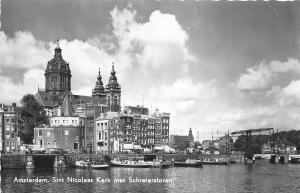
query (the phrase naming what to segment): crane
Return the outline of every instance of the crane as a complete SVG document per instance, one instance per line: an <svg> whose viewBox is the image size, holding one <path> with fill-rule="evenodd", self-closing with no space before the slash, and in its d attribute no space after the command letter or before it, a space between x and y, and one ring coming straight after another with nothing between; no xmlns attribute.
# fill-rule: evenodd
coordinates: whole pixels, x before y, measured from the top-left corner
<svg viewBox="0 0 300 193"><path fill-rule="evenodd" d="M250 129L238 131L232 132L231 135L246 135L246 147L245 158L252 159L253 155L251 148L251 134L254 133L260 132L273 130L273 128L260 128L256 129Z"/></svg>

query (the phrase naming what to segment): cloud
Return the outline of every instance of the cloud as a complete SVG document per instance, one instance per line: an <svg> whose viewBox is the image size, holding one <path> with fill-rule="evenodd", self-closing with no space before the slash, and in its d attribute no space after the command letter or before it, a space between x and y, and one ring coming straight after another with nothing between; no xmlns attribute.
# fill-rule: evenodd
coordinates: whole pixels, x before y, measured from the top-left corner
<svg viewBox="0 0 300 193"><path fill-rule="evenodd" d="M24 73L24 78L22 82L16 83L11 80L11 78L3 76L0 76L0 86L1 90L0 95L0 99L1 103L8 104L15 102L19 103L23 95L28 94L28 93L32 94L36 93L38 86L39 85L43 85L44 81L44 71L36 68L34 68Z"/></svg>
<svg viewBox="0 0 300 193"><path fill-rule="evenodd" d="M300 106L300 80L292 80L286 87L281 90L279 101L279 105L282 106Z"/></svg>
<svg viewBox="0 0 300 193"><path fill-rule="evenodd" d="M268 64L267 64L263 61L258 65L247 69L247 73L245 74L241 74L238 80L237 81L237 87L241 90L253 91L258 90L262 90L266 89L271 85L273 78L279 74L284 73L291 72L295 73L300 74L300 62L297 60L292 58L288 58L287 61L277 61L279 60L272 61Z"/></svg>
<svg viewBox="0 0 300 193"><path fill-rule="evenodd" d="M0 31L0 73L2 67L15 67L21 69L44 68L46 62L45 59L50 57L49 46L47 49L47 43L40 41L36 40L30 32L16 32L12 38L10 38L2 31Z"/></svg>
<svg viewBox="0 0 300 193"><path fill-rule="evenodd" d="M260 90L264 89L269 86L272 80L272 72L270 72L268 68L264 65L262 64L253 68L248 68L247 71L249 73L240 75L240 77L237 82L237 87L242 90Z"/></svg>
<svg viewBox="0 0 300 193"><path fill-rule="evenodd" d="M189 63L195 63L197 60L193 53L188 48L187 44L189 37L185 30L181 26L174 15L161 13L161 12L157 10L151 13L148 21L144 23L136 21L136 12L128 9L120 10L115 8L111 13L114 32L119 41L120 53L125 52L130 53L132 58L139 66L145 70L151 69L169 72L173 72L177 70L181 72L186 70Z"/></svg>

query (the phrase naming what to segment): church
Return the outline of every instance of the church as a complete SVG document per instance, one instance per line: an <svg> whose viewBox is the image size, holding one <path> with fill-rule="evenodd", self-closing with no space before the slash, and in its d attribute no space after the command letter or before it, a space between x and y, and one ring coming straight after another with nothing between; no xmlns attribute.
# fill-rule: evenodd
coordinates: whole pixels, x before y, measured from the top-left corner
<svg viewBox="0 0 300 193"><path fill-rule="evenodd" d="M34 133L34 143L37 149L60 148L70 152L105 153L132 151L142 148L145 148L154 151L155 147L169 144L169 129L170 113L161 113L157 110L152 115L147 108L138 106L137 107L129 106L125 107L121 113L121 87L118 82L113 63L108 83L104 85L99 67L98 75L95 86L91 93L91 96L76 95L72 93L71 84L71 80L72 76L70 66L63 58L62 51L58 43L55 49L54 57L47 63L45 74L45 89L38 89L35 97L40 104L44 107L50 120L50 125L42 125L35 128Z"/></svg>
<svg viewBox="0 0 300 193"><path fill-rule="evenodd" d="M44 75L45 77L45 89L39 89L35 96L35 97L40 104L45 107L48 116L55 116L55 112L54 109L61 105L65 97L69 97L71 102L74 107L79 106L82 104L88 104L88 103L103 107L103 112L111 111L112 112L117 112L121 110L120 106L121 104L121 87L117 80L115 68L113 63L111 73L108 84L104 87L101 76L99 67L99 71L95 87L92 91L91 96L77 95L73 94L71 90L71 80L72 76L69 64L63 59L62 54L62 50L57 42L57 46L55 49L55 53L53 58L47 63L47 67Z"/></svg>
<svg viewBox="0 0 300 193"><path fill-rule="evenodd" d="M121 112L121 87L117 79L113 63L111 73L108 83L105 87L102 81L102 77L100 73L100 67L98 74L95 87L91 92L91 96L77 95L73 94L71 88L71 80L72 76L70 66L63 58L62 51L57 41L57 45L54 51L54 57L48 61L44 76L45 76L45 89L41 89L39 88L35 96L36 100L45 108L46 113L50 118L51 120L58 116L61 123L60 128L56 128L56 130L69 129L71 128L63 128L64 119L66 123L68 118L69 119L77 117L82 117L84 121L80 128L77 126L78 131L73 132L79 134L72 137L79 140L73 140L71 145L69 144L64 145L61 147L72 147L73 142L75 149L84 149L90 152L93 152L94 146L94 119L103 113L114 112ZM41 136L37 141L39 147L45 148L48 146L53 148L53 144L61 144L56 139L46 140L42 140L41 138L44 134L38 133L36 134ZM50 122L49 127L36 128L36 132L40 132L43 131L48 132L49 128L60 126Z"/></svg>

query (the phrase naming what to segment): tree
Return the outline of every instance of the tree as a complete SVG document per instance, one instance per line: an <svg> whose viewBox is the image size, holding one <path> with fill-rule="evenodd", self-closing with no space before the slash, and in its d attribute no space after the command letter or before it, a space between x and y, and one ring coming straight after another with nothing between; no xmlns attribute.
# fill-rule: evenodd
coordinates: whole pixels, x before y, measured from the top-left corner
<svg viewBox="0 0 300 193"><path fill-rule="evenodd" d="M25 94L21 100L21 107L19 110L19 114L20 118L19 119L20 133L20 137L22 141L26 144L28 143L32 143L32 141L34 137L34 128L42 124L46 124L50 123L45 113L43 106L39 104L32 94L27 94L26 96Z"/></svg>

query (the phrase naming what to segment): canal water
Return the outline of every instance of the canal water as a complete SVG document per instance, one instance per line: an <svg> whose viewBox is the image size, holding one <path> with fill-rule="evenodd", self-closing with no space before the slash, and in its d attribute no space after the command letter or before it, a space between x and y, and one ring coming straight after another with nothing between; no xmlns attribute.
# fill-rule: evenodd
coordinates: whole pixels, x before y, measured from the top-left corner
<svg viewBox="0 0 300 193"><path fill-rule="evenodd" d="M80 169L65 169L61 170L55 169L11 169L1 170L1 188L2 192L11 192L15 193L48 192L62 193L77 192L120 192L133 193L140 192L159 193L168 192L172 193L209 192L226 192L230 193L239 192L268 192L300 192L300 165L284 164L270 164L266 161L258 161L253 165L236 164L225 166L208 166L204 165L203 168L170 168L166 169L152 168L112 168L108 170L95 170L91 171ZM37 180L41 182L30 182Z"/></svg>

